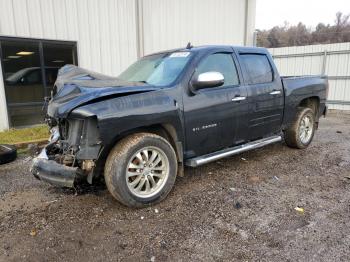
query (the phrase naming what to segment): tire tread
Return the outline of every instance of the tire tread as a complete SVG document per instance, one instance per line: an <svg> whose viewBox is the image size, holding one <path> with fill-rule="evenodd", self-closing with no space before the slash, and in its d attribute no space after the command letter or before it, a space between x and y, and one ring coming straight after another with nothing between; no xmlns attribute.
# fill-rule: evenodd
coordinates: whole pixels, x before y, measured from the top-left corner
<svg viewBox="0 0 350 262"><path fill-rule="evenodd" d="M298 132L299 128L299 124L301 120L301 119L305 114L312 113L313 117L314 117L314 113L311 108L305 107L298 107L297 112L295 118L292 123L284 132L284 136L285 142L289 147L301 149L305 148L311 143L314 133L312 135L309 144L306 145L301 142L299 136ZM313 132L315 132L315 126L314 126L313 130ZM315 125L315 120L313 124Z"/></svg>
<svg viewBox="0 0 350 262"><path fill-rule="evenodd" d="M168 141L162 137L152 133L137 133L128 136L119 141L114 147L109 154L106 161L105 166L104 174L107 187L112 196L118 200L118 201L127 206L134 207L141 207L149 205L147 204L141 203L134 200L129 197L121 195L121 193L118 189L113 182L113 177L115 174L112 169L117 165L124 161L127 161L126 157L128 154L131 148L141 142L146 138L150 138L159 139L170 146L176 159L176 154L172 147ZM151 203L152 204L160 201L167 195L163 195L165 196L161 197L156 201Z"/></svg>

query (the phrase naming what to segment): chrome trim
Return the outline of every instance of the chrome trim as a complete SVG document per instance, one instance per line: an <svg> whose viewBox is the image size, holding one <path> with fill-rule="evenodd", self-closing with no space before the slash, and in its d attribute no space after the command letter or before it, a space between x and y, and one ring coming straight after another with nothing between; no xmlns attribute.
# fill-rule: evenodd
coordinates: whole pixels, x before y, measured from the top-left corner
<svg viewBox="0 0 350 262"><path fill-rule="evenodd" d="M202 73L198 75L197 82L201 83L204 82L215 82L224 81L224 76L219 72L212 71L208 72Z"/></svg>
<svg viewBox="0 0 350 262"><path fill-rule="evenodd" d="M281 141L283 137L279 136L271 136L273 137L266 138L251 142L238 146L222 150L212 153L187 160L185 164L188 166L195 167L226 157L234 155L243 152L262 147L269 144Z"/></svg>
<svg viewBox="0 0 350 262"><path fill-rule="evenodd" d="M281 91L277 90L270 92L270 95L277 95L281 94Z"/></svg>
<svg viewBox="0 0 350 262"><path fill-rule="evenodd" d="M168 179L170 171L169 160L164 151L157 147L153 146L147 146L137 151L130 159L127 166L125 180L126 178L126 183L130 192L137 197L142 198L148 198L153 196L159 193L164 187Z"/></svg>
<svg viewBox="0 0 350 262"><path fill-rule="evenodd" d="M246 99L246 97L238 96L239 97L235 97L230 100L234 102L241 101L242 101Z"/></svg>

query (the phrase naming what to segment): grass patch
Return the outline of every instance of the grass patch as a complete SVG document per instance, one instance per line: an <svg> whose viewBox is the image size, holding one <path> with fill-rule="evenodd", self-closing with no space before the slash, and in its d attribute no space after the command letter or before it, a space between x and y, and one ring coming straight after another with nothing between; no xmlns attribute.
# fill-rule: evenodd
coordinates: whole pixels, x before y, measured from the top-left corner
<svg viewBox="0 0 350 262"><path fill-rule="evenodd" d="M15 129L7 130L9 131L0 132L0 144L10 144L27 143L47 139L49 138L49 131L47 126L45 125L38 125L40 126L30 127L32 128Z"/></svg>

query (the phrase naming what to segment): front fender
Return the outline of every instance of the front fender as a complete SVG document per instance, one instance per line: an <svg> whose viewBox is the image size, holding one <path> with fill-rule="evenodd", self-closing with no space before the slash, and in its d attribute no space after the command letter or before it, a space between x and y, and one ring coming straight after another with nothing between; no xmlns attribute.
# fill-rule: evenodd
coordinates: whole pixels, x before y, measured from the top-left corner
<svg viewBox="0 0 350 262"><path fill-rule="evenodd" d="M98 122L98 127L101 140L103 145L108 146L115 143L116 137L130 130L150 126L157 124L168 124L174 127L177 133L176 134L179 141L184 141L183 136L182 113L177 99L171 97L161 90L158 91L128 96L113 98L86 105L78 108L73 111L72 114L78 114L87 116L96 115Z"/></svg>

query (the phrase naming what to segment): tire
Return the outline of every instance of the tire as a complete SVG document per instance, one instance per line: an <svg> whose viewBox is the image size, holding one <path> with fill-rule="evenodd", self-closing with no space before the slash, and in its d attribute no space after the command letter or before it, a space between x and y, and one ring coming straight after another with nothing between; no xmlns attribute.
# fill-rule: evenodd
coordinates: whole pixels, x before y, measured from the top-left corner
<svg viewBox="0 0 350 262"><path fill-rule="evenodd" d="M127 137L118 142L108 155L105 166L104 175L107 188L114 198L123 204L130 207L144 207L159 202L165 198L172 189L176 179L177 169L177 158L174 150L168 141L157 135L149 133L137 133ZM155 156L155 159L151 159Z"/></svg>
<svg viewBox="0 0 350 262"><path fill-rule="evenodd" d="M309 108L298 108L295 119L290 126L284 133L286 143L289 147L301 149L308 147L312 140L315 132L316 127L315 120L315 113ZM309 119L310 122L307 129L306 126L306 119ZM304 133L302 129L306 131Z"/></svg>
<svg viewBox="0 0 350 262"><path fill-rule="evenodd" d="M11 162L15 160L17 156L17 151L16 147L11 145L1 144L0 147L0 164L3 164Z"/></svg>

